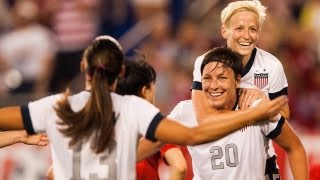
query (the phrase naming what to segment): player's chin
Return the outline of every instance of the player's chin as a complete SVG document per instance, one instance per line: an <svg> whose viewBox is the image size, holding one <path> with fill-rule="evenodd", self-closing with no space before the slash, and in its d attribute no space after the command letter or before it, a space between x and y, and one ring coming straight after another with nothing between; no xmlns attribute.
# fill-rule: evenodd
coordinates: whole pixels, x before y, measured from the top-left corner
<svg viewBox="0 0 320 180"><path fill-rule="evenodd" d="M223 106L225 101L224 101L220 99L214 98L210 98L212 99L208 99L210 100L208 101L211 108L218 109L223 109Z"/></svg>

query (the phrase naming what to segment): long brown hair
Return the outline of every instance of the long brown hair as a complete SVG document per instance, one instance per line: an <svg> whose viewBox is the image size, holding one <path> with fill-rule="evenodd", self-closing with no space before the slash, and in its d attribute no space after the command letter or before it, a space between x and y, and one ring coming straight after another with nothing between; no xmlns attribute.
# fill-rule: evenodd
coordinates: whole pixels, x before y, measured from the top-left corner
<svg viewBox="0 0 320 180"><path fill-rule="evenodd" d="M114 41L107 38L102 38L94 41L85 51L83 55L83 59L86 60L88 65L86 71L87 75L89 75L91 79L91 95L88 101L82 110L75 112L73 111L67 98L71 94L67 89L63 100L58 102L56 110L57 115L63 120L59 124L63 126L59 130L66 136L71 138L70 145L74 145L79 142L86 140L92 137L91 147L95 152L99 153L105 150L108 146L113 137L114 131L114 125L115 121L109 87L115 82L121 70L124 60L124 56L120 48Z"/></svg>

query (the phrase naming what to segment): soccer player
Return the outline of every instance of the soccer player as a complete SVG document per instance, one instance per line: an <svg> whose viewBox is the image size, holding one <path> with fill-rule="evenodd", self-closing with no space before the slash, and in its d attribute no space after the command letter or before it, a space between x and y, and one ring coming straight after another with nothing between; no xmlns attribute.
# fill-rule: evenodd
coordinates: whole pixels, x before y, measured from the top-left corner
<svg viewBox="0 0 320 180"><path fill-rule="evenodd" d="M276 57L265 51L256 47L257 39L258 41L259 32L265 19L266 13L265 14L266 8L257 0L250 1L237 1L229 3L227 7L221 12L221 33L229 48L241 55L244 68L241 74L242 77L240 87L242 88L242 92L239 101L240 110L246 108L260 95L257 90L264 93L272 99L282 95L287 95L287 90L288 84L282 64ZM205 100L201 88L201 79L200 66L205 55L197 57L195 64L193 75L194 75L192 90L192 101L193 101L197 118L200 123L211 116L215 116L216 114L207 109L208 106L204 104ZM266 168L266 174L269 174L270 179L280 179L279 169L276 163L276 156L271 140L267 150L268 158ZM288 120L290 113L288 104L286 104L281 111L283 117Z"/></svg>
<svg viewBox="0 0 320 180"><path fill-rule="evenodd" d="M0 132L0 148L15 144L16 143L23 143L28 145L32 145L45 146L48 144L48 139L46 135L44 134L28 135L26 131L22 130L18 130L20 131L8 131Z"/></svg>
<svg viewBox="0 0 320 180"><path fill-rule="evenodd" d="M125 67L126 71L123 77L119 79L117 88L116 93L123 95L135 95L143 98L153 104L155 103L155 95L156 91L155 87L156 77L156 73L151 65L144 61L125 61ZM179 147L179 146L171 144L165 144L161 149L149 157L145 159L138 162L136 166L137 170L137 180L146 180L148 179L159 180L159 174L158 170L161 160L167 164L170 168L170 180L184 180L186 176L187 164L185 159ZM145 139L144 137L139 140L137 159L144 158L138 153L143 153L148 146L154 146L156 147L162 145L162 143L149 144L153 143Z"/></svg>
<svg viewBox="0 0 320 180"><path fill-rule="evenodd" d="M0 109L0 128L8 130L21 129L26 129L29 134L45 132L50 140L51 154L53 163L54 177L59 180L72 179L115 179L122 180L135 179L136 149L140 134L149 140L182 145L194 145L212 141L219 137L219 129L225 125L218 126L214 123L209 122L195 128L188 128L162 115L159 109L144 99L134 96L122 96L114 93L117 84L118 78L124 74L124 55L116 40L109 36L104 36L95 40L83 53L82 66L86 76L86 82L88 89L72 96L68 90L65 94L58 94L46 97L22 106L4 107ZM223 120L239 121L247 124L262 121L276 115L287 101L285 97L280 97L272 101L264 103L260 103L257 107L244 110L239 114L232 113L214 117Z"/></svg>
<svg viewBox="0 0 320 180"><path fill-rule="evenodd" d="M149 141L144 138L140 138L138 146L137 159L139 161L136 166L137 171L137 180L143 180L152 179L156 180L159 179L159 174L158 170L161 160L170 166L170 180L185 180L187 165L179 146L171 144L167 144L163 146L163 143L156 143ZM153 104L155 103L155 91L156 73L153 67L144 61L125 61L125 72L124 77L120 78L117 86L116 93L122 95L135 95L143 98ZM47 174L47 179L53 180L54 179L52 171L54 171L50 168ZM154 151L149 152L154 148L157 149L160 147L162 147L160 151L152 152Z"/></svg>
<svg viewBox="0 0 320 180"><path fill-rule="evenodd" d="M295 180L308 180L308 167L306 153L304 148L301 142L284 117L280 115L274 117L279 121L259 123L247 126L224 137L216 141L196 146L187 146L192 159L193 171L195 180L224 179L238 179L255 180L269 178L265 174L265 170L267 155L264 150L269 146L268 139L272 139L287 152L290 166ZM238 99L237 90L240 86L242 67L242 63L240 57L230 49L226 47L212 49L206 54L201 65L200 70L202 77L202 87L207 104L211 109L217 113L227 110L237 110ZM189 127L196 127L200 124L204 124L197 121L193 107L192 100L187 100L179 103L170 114L168 117L181 120L180 122Z"/></svg>

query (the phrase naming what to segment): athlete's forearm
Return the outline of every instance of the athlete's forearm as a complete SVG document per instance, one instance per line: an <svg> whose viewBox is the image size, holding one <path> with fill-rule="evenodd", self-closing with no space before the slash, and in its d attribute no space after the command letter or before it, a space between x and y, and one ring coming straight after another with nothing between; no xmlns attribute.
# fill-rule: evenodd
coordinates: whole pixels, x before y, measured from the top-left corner
<svg viewBox="0 0 320 180"><path fill-rule="evenodd" d="M192 94L192 101L196 116L199 124L203 124L209 122L214 122L213 126L215 134L215 139L221 138L233 132L246 126L255 123L259 119L261 115L259 111L256 111L251 108L246 109L237 111L215 111L211 108L210 108L205 99L203 92L198 90L194 91L193 89Z"/></svg>
<svg viewBox="0 0 320 180"><path fill-rule="evenodd" d="M271 101L264 102L264 103L253 108L249 108L241 110L235 111L219 111L209 110L211 109L205 99L203 92L198 90L192 90L192 101L197 119L199 124L205 124L203 123L213 122L212 127L209 127L214 130L216 134L212 134L214 138L218 139L227 135L246 126L254 124L260 121L266 120L278 114L287 102L284 96L277 98Z"/></svg>
<svg viewBox="0 0 320 180"><path fill-rule="evenodd" d="M138 143L137 156L137 162L145 159L151 156L160 150L160 148L165 144L159 141L155 142L152 142L144 138L140 138Z"/></svg>
<svg viewBox="0 0 320 180"><path fill-rule="evenodd" d="M277 136L274 140L278 145L286 151L289 163L293 176L295 180L307 180L308 178L308 167L306 151L305 150L302 143L290 125L286 120L281 129L281 134Z"/></svg>
<svg viewBox="0 0 320 180"><path fill-rule="evenodd" d="M212 141L219 139L235 131L262 119L265 119L273 117L277 114L287 101L285 97L281 96L271 101L265 103L265 105L259 105L254 108L250 108L233 112L221 112L212 114L208 116L209 120L204 120L203 123L199 123L199 126L191 128L188 128L174 121L169 118L166 118L159 123L156 130L155 135L156 139L163 142L182 145L195 145Z"/></svg>
<svg viewBox="0 0 320 180"><path fill-rule="evenodd" d="M289 164L294 178L296 180L308 180L308 165L306 152L302 145L299 148L292 151L289 151L287 155L288 157Z"/></svg>
<svg viewBox="0 0 320 180"><path fill-rule="evenodd" d="M259 111L251 109L247 109L236 111L219 111L209 107L208 102L205 98L204 94L202 91L196 90L192 90L192 101L195 113L199 124L201 124L210 121L214 121L222 124L220 125L224 126L219 128L227 128L227 130L230 125L230 130L234 131L248 125L250 125L262 119L261 118L262 113ZM229 121L229 123L227 122L225 121Z"/></svg>
<svg viewBox="0 0 320 180"><path fill-rule="evenodd" d="M1 148L4 147L20 142L21 142L20 140L22 137L23 136L22 131L6 131L4 132L0 132L0 146Z"/></svg>
<svg viewBox="0 0 320 180"><path fill-rule="evenodd" d="M195 130L194 135L196 139L206 139L205 137L209 137L207 139L213 141L217 140L226 136L246 126L253 124L257 120L260 115L260 112L252 108L250 108L243 110L226 112L222 112L216 113L212 115L209 115L206 120L203 121L199 127Z"/></svg>

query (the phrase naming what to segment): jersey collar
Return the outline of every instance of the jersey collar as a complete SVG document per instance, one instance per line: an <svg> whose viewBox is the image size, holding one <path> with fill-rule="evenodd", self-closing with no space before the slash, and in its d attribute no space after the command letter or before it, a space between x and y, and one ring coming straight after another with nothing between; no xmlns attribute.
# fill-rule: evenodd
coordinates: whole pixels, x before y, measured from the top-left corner
<svg viewBox="0 0 320 180"><path fill-rule="evenodd" d="M244 77L250 70L252 66L256 55L257 50L255 47L252 52L251 56L248 62L244 68L241 74L242 77Z"/></svg>

